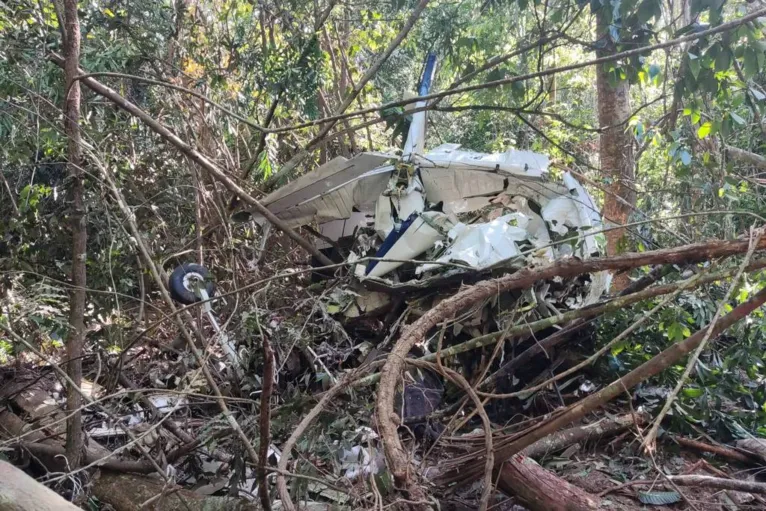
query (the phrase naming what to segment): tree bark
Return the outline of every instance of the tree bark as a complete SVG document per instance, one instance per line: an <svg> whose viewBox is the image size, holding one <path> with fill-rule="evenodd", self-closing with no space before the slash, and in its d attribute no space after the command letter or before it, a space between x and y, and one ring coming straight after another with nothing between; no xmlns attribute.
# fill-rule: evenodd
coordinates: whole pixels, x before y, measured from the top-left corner
<svg viewBox="0 0 766 511"><path fill-rule="evenodd" d="M754 463L755 459L750 457L743 453L722 445L714 445L679 436L673 436L672 439L680 445L689 448L695 449L702 452L706 452L725 457L738 462L750 464Z"/></svg>
<svg viewBox="0 0 766 511"><path fill-rule="evenodd" d="M255 511L261 508L255 504L241 499L229 497L206 496L178 487L166 487L162 481L139 476L102 471L100 475L93 483L92 489L93 495L101 501L109 504L117 511L138 511L142 509L171 511ZM147 505L141 506L151 499L155 499Z"/></svg>
<svg viewBox="0 0 766 511"><path fill-rule="evenodd" d="M593 423L575 427L557 432L539 440L525 449L521 454L534 458L538 458L547 454L559 452L572 445L598 439L618 433L635 425L640 426L647 422L648 414L644 413L621 415L613 419L605 418Z"/></svg>
<svg viewBox="0 0 766 511"><path fill-rule="evenodd" d="M633 190L634 172L633 137L627 127L627 122L631 114L630 101L630 86L627 80L617 80L614 86L610 83L609 76L613 73L611 64L601 64L596 67L599 127L605 128L600 135L599 149L601 173L610 180L607 188L610 193L605 194L604 200L603 215L607 222L619 225L627 223L631 209L618 200L614 195L621 197L631 205L635 205L636 197ZM598 19L597 29L599 38L606 43L604 48L597 51L597 58L608 57L616 53L616 48L609 35L609 25L604 11L606 7L597 13ZM628 242L625 229L616 229L606 233L608 255L616 255L626 251ZM620 291L630 283L627 274L616 274L612 284L615 291Z"/></svg>
<svg viewBox="0 0 766 511"><path fill-rule="evenodd" d="M725 146L727 155L733 159L746 164L751 165L761 170L766 170L766 157L741 149L728 145Z"/></svg>
<svg viewBox="0 0 766 511"><path fill-rule="evenodd" d="M498 487L502 492L514 496L518 496L533 511L588 511L600 508L601 498L590 494L560 478L542 467L536 462L530 458L521 454L517 454L510 460L502 465L498 478Z"/></svg>
<svg viewBox="0 0 766 511"><path fill-rule="evenodd" d="M265 333L261 330L261 335L263 346L264 363L263 376L263 384L260 402L259 431L260 440L259 445L259 464L257 468L257 479L259 487L259 496L263 510L268 511L272 510L268 488L267 472L268 462L268 454L271 440L270 435L270 425L271 419L270 400L273 392L274 382L275 361L274 352Z"/></svg>
<svg viewBox="0 0 766 511"><path fill-rule="evenodd" d="M87 232L81 152L81 136L79 126L81 94L79 82L75 79L79 73L80 43L80 28L77 10L77 0L64 0L64 14L67 37L66 41L64 69L66 90L64 127L68 140L68 172L71 184L72 204L71 219L72 231L72 253L70 307L69 323L70 329L66 345L68 358L67 371L74 384L80 386L82 378L82 365L81 360L85 335L84 322L84 314L86 302L86 254ZM69 464L72 469L79 467L83 454L82 417L79 409L82 403L82 398L78 390L70 386L67 390L67 411L73 415L67 420L67 433L66 450Z"/></svg>

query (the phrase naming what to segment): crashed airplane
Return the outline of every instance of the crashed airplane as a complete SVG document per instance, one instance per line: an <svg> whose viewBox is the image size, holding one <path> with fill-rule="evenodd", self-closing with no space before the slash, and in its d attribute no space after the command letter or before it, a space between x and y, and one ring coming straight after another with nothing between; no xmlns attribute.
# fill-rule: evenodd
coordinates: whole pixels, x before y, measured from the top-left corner
<svg viewBox="0 0 766 511"><path fill-rule="evenodd" d="M426 111L414 112L402 156L368 151L349 159L338 157L263 198L262 204L293 228L315 223L324 238L333 242L353 237L354 243L348 261L358 261L354 273L362 281L391 287L440 275L489 270L514 263L516 268L533 259L550 261L565 257L587 258L600 253L598 234L602 228L601 217L590 195L572 175L564 173L561 182L553 182L548 175L548 157L534 152L511 149L503 153L487 154L469 151L456 144L443 144L429 151L425 150ZM586 304L597 300L609 286L609 274L592 275ZM429 55L418 93L422 96L428 93L435 66L435 56ZM396 271L408 262L417 259L415 274L397 275ZM425 102L417 102L416 108L426 107ZM556 244L563 239L576 241Z"/></svg>

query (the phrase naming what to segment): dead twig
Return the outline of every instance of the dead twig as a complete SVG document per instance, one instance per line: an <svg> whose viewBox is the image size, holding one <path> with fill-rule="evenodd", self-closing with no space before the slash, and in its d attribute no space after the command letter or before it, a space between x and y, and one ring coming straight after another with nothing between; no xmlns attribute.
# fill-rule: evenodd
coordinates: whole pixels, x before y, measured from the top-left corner
<svg viewBox="0 0 766 511"><path fill-rule="evenodd" d="M673 436L672 440L682 446L695 449L701 452L706 452L719 455L732 460L744 463L752 464L754 460L748 456L736 450L720 445L713 445L695 440L679 436Z"/></svg>
<svg viewBox="0 0 766 511"><path fill-rule="evenodd" d="M297 442L309 426L324 409L328 403L347 387L361 374L380 364L378 363L373 363L368 366L362 366L356 370L348 374L332 388L325 392L321 399L309 412L295 428L288 439L282 447L282 454L277 466L277 487L283 508L287 511L295 511L296 509L288 490L285 476L291 452Z"/></svg>

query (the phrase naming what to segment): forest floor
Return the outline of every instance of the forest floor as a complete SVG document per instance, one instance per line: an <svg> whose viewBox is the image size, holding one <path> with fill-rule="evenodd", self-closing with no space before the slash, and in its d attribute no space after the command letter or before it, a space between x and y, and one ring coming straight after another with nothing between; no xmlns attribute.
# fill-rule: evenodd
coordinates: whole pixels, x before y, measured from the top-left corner
<svg viewBox="0 0 766 511"><path fill-rule="evenodd" d="M90 335L103 339L110 335L135 340L139 332L152 331L121 352L93 348L84 363L88 394L103 406L87 408L83 418L88 439L86 462L99 470L73 473L60 464L65 435L64 388L55 371L19 357L15 367L5 367L0 374L0 397L6 405L0 416L0 432L6 457L75 502L91 509L131 509L146 503L172 510L173 498L221 509L257 509L259 477L219 409L172 326L149 327L163 319L161 302L148 303L140 325L119 326ZM267 252L262 275L303 271L302 275L273 279L243 299L216 303L216 315L239 344L245 370L239 379L232 378L219 347L213 341L207 348L218 387L246 435L257 445L264 359L259 352L259 335L268 335L276 353L276 373L270 420L269 465L274 468L283 454L282 446L320 396L348 371L387 356L394 338L448 289L392 298L383 309L344 318L342 301L349 278L314 279L300 257L270 260ZM665 431L653 454L641 447L648 420L639 393L627 394L570 426L571 435L542 439L523 452L552 485L527 494L520 487L504 488L505 473L498 474L498 489L489 500L489 510L546 509L545 498L554 498L566 481L585 497L597 499L603 509L735 510L766 509L758 480L764 460L700 434L698 444ZM292 497L310 509L370 509L395 500L395 484L387 470L372 410L376 385L359 385L332 400L296 445L289 477ZM444 489L431 482L464 457L480 457L485 442L482 421L465 402L465 394L429 370L412 370L396 401L403 422L399 432L412 459L420 469L419 480L443 509L478 509L485 483L468 479ZM491 400L485 407L496 443L609 384L608 377L591 368L565 381L554 383L524 399ZM585 328L555 351L533 359L511 375L509 389L532 386L573 365L593 351L592 332ZM443 361L475 385L514 355L493 345ZM496 305L485 304L442 333L445 348L497 328ZM722 479L754 483L754 491L719 488ZM275 236L270 253L296 254L283 239ZM64 357L61 349L50 345L44 351L55 361ZM214 339L214 330L198 315L207 335ZM430 350L421 345L410 356L421 357ZM268 481L271 498L275 473L272 467ZM239 277L239 287L256 282ZM130 473L155 474L140 479ZM577 285L565 284L571 294Z"/></svg>

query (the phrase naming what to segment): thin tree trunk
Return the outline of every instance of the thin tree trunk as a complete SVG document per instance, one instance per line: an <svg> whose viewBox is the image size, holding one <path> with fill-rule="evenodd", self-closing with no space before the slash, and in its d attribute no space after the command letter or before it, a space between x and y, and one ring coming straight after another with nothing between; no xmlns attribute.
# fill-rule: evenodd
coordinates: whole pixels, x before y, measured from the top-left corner
<svg viewBox="0 0 766 511"><path fill-rule="evenodd" d="M631 205L635 205L636 198L632 186L634 174L633 138L627 127L627 122L631 114L630 101L630 89L628 80L619 80L614 86L610 83L609 76L613 72L610 64L597 66L596 70L598 101L598 116L599 126L608 128L601 132L599 152L600 156L600 166L602 174L610 180L608 187L609 193L605 194L603 215L607 221L618 225L627 223L630 212L630 208L618 200L613 194L623 198ZM626 230L618 229L606 233L608 255L616 255L625 251L627 247ZM604 49L597 51L597 58L606 57L616 52L614 44L609 37L609 27L602 12L598 12L598 34L606 43ZM630 282L626 274L615 275L613 283L615 291L619 291L627 286Z"/></svg>
<svg viewBox="0 0 766 511"><path fill-rule="evenodd" d="M259 464L257 468L257 479L259 487L259 495L262 507L266 511L271 511L271 505L267 479L268 455L271 440L270 435L271 412L270 407L270 400L273 392L274 382L275 357L268 338L262 331L261 334L264 359L263 380L263 384L260 403L259 432L260 439L259 448Z"/></svg>
<svg viewBox="0 0 766 511"><path fill-rule="evenodd" d="M69 336L67 342L68 374L75 385L80 386L82 378L82 365L81 360L85 335L84 328L84 316L86 297L86 253L87 231L83 175L81 167L81 136L79 126L81 93L79 81L74 80L79 73L80 43L80 28L77 10L77 0L64 0L64 11L67 40L64 69L66 90L64 127L68 140L68 172L71 180L72 206L71 216L73 249L72 253L71 282L73 286L70 296ZM78 390L69 386L67 394L67 410L72 414L67 421L67 432L66 451L69 464L72 469L80 465L83 454L82 419L79 409L82 403L82 398Z"/></svg>

